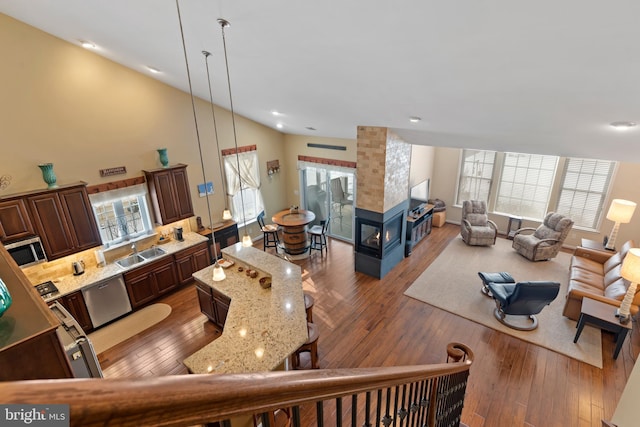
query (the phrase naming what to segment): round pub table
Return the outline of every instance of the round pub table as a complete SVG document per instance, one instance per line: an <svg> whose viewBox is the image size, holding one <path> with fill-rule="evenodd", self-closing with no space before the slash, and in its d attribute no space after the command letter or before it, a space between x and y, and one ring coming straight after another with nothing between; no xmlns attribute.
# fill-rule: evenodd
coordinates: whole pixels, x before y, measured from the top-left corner
<svg viewBox="0 0 640 427"><path fill-rule="evenodd" d="M295 213L288 209L274 214L272 218L272 222L282 227L283 231L283 244L285 252L289 254L296 255L303 254L307 252L309 248L308 238L307 225L315 220L315 214L311 211L300 209Z"/></svg>

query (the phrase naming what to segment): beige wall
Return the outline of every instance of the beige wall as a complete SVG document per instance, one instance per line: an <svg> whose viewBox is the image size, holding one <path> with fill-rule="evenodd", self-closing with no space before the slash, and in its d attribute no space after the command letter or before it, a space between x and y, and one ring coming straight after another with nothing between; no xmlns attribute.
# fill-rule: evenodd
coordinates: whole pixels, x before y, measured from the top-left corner
<svg viewBox="0 0 640 427"><path fill-rule="evenodd" d="M3 152L0 157L0 175L11 175L11 184L0 192L0 196L45 187L37 163L52 162L60 184L84 181L91 185L143 175L142 170L160 167L156 148L167 147L170 163L187 163L195 214L202 217L205 226L209 223L205 198L198 197L196 185L203 181L190 97L185 93L27 25L0 14L0 51L4 54L0 74L3 90L0 105L0 132ZM283 134L236 115L238 146L256 144L260 161L264 197L268 209L274 209L287 203L281 187L283 183L279 176L268 180L265 161L284 157ZM220 220L224 202L209 102L195 99L207 181L214 181L215 193L210 199L213 223ZM221 149L234 147L230 112L216 106L216 118ZM125 166L128 174L105 178L99 177L99 169ZM250 229L253 236L261 234L254 224Z"/></svg>
<svg viewBox="0 0 640 427"><path fill-rule="evenodd" d="M284 169L282 159L280 168L285 170L286 190L286 201L282 207L283 208L293 205L300 205L300 196L299 192L300 184L299 174L297 168L297 163L299 155L354 162L356 162L356 139L326 138L298 135L290 135L288 134L284 136L285 156ZM346 147L346 150L337 150L331 149L307 147L309 143L317 144L321 144L333 146Z"/></svg>
<svg viewBox="0 0 640 427"><path fill-rule="evenodd" d="M420 183L426 179L430 179L430 186L433 186L433 176L435 152L435 148L430 146L416 145L412 145L411 161L409 183L410 188L415 185Z"/></svg>
<svg viewBox="0 0 640 427"><path fill-rule="evenodd" d="M437 147L435 151L434 174L433 184L431 190L431 197L436 197L444 200L447 206L447 221L459 223L461 218L460 208L454 205L457 186L457 176L460 158L460 149ZM605 204L605 210L609 208L610 200L616 198L622 198L640 203L640 188L637 184L640 180L640 168L638 164L621 162L615 174L611 187L611 192ZM599 232L582 230L574 228L567 239L566 246L578 246L582 238L592 239L601 242L604 236L609 234L613 226L611 221L603 219ZM633 239L640 244L640 209L637 209L630 224L621 224L616 242L618 247L626 240ZM506 232L508 224L508 217L493 214L489 217L496 222L501 232ZM540 224L525 220L522 226L535 227Z"/></svg>

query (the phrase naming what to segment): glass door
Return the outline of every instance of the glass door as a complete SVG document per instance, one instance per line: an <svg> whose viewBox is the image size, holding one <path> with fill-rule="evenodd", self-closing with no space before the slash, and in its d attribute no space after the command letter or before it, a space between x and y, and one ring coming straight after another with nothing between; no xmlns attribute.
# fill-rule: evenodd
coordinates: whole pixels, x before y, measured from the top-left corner
<svg viewBox="0 0 640 427"><path fill-rule="evenodd" d="M321 220L329 218L330 221L328 231L329 236L343 240L353 242L353 233L355 190L355 170L344 168L334 167L330 165L305 163L301 169L301 190L303 205L305 209L313 211L317 217L315 223L319 224Z"/></svg>

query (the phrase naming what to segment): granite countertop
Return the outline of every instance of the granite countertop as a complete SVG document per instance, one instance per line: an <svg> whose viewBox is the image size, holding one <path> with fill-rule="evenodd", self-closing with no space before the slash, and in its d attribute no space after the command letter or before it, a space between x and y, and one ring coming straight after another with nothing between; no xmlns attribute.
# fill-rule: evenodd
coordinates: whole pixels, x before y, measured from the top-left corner
<svg viewBox="0 0 640 427"><path fill-rule="evenodd" d="M125 269L117 265L113 262L103 267L86 268L83 274L76 276L72 274L51 279L59 291L46 299L44 300L47 302L54 300L60 297L73 292L102 281L166 257L171 256L175 253L203 242L209 241L207 237L194 232L190 232L183 235L184 240L182 242L173 240L168 243L158 246L167 252L165 255L159 256L143 262L138 263Z"/></svg>
<svg viewBox="0 0 640 427"><path fill-rule="evenodd" d="M235 373L268 371L277 369L285 359L302 345L308 337L301 271L301 267L252 247L244 247L238 243L222 250L225 259L232 260L234 264L225 270L227 278L216 283L212 280L213 265L193 274L198 282L210 287L229 297L231 301L223 332L220 337L184 360L184 364L194 374L215 373ZM258 277L253 279L238 271L238 266L247 267L261 271ZM272 287L264 290L259 283L259 278L267 275L272 277Z"/></svg>

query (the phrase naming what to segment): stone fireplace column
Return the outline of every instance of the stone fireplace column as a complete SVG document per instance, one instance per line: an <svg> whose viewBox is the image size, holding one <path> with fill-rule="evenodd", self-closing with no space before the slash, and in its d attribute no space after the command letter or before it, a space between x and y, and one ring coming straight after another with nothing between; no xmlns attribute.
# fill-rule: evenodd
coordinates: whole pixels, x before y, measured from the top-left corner
<svg viewBox="0 0 640 427"><path fill-rule="evenodd" d="M411 145L405 142L387 128L379 127L359 126L357 132L357 196L355 212L356 216L355 245L355 270L379 278L387 274L404 256L407 211L409 206L408 200Z"/></svg>

